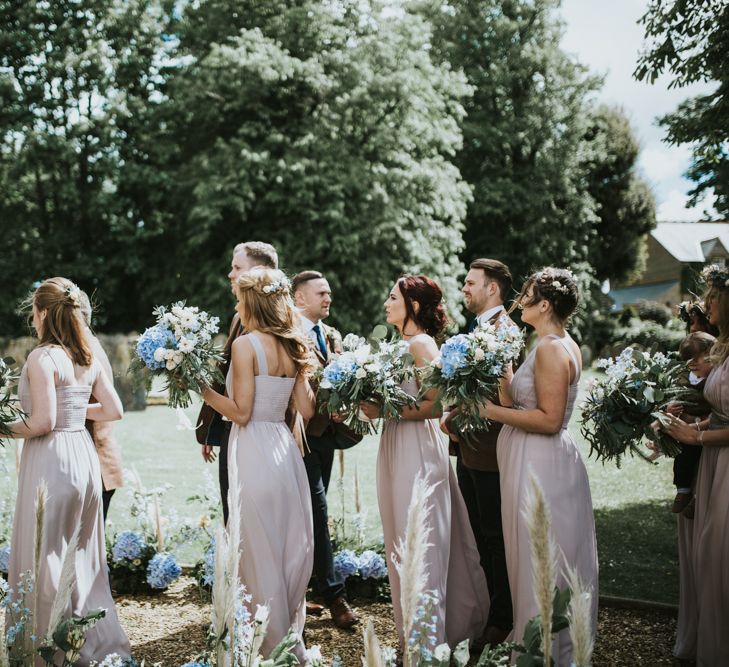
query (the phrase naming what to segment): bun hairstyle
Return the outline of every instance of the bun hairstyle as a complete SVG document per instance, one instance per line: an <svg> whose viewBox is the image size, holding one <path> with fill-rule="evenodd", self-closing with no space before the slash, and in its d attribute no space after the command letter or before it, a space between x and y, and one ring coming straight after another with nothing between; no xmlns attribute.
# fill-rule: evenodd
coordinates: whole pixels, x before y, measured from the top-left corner
<svg viewBox="0 0 729 667"><path fill-rule="evenodd" d="M404 331L408 322L412 321L427 334L435 338L439 337L445 328L448 321L442 301L442 290L435 281L424 275L415 276L407 275L400 278L397 283L405 302L406 316L402 326ZM419 306L417 313L414 305L416 301Z"/></svg>
<svg viewBox="0 0 729 667"><path fill-rule="evenodd" d="M515 303L523 303L529 287L533 289L533 297L527 305L534 305L543 300L549 301L552 306L554 315L561 323L566 323L577 308L579 301L579 290L574 276L570 270L564 268L546 267L533 273L524 283L519 297Z"/></svg>
<svg viewBox="0 0 729 667"><path fill-rule="evenodd" d="M93 357L91 349L87 341L85 330L86 329L81 310L82 303L81 290L71 281L62 277L55 277L43 281L33 294L31 303L40 311L46 311L39 334L40 345L58 345L67 352L75 364L82 366L90 366Z"/></svg>
<svg viewBox="0 0 729 667"><path fill-rule="evenodd" d="M240 275L237 284L237 293L241 308L241 323L246 330L255 330L273 335L281 344L294 363L298 372L307 372L313 368L312 355L307 340L303 335L298 325L298 317L291 297L289 283L284 273L277 269L258 267Z"/></svg>

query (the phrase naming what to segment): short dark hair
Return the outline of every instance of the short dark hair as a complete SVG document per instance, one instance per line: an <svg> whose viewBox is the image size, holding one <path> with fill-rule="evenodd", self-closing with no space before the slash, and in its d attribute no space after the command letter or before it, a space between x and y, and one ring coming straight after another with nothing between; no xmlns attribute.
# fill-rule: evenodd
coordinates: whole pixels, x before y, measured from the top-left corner
<svg viewBox="0 0 729 667"><path fill-rule="evenodd" d="M255 261L258 266L274 269L278 269L278 256L274 246L268 243L256 241L240 243L234 247L234 254L244 251L251 260Z"/></svg>
<svg viewBox="0 0 729 667"><path fill-rule="evenodd" d="M481 269L486 275L486 276L498 284L500 293L501 299L505 301L509 295L512 287L512 276L508 267L503 263L498 260L485 258L477 258L471 262L469 269Z"/></svg>
<svg viewBox="0 0 729 667"><path fill-rule="evenodd" d="M303 284L312 280L319 279L325 279L323 274L314 270L306 270L295 275L291 282L291 293L295 294L299 287Z"/></svg>
<svg viewBox="0 0 729 667"><path fill-rule="evenodd" d="M681 342L679 348L679 354L684 361L688 361L703 353L709 353L716 341L716 338L707 332L700 331L688 334Z"/></svg>

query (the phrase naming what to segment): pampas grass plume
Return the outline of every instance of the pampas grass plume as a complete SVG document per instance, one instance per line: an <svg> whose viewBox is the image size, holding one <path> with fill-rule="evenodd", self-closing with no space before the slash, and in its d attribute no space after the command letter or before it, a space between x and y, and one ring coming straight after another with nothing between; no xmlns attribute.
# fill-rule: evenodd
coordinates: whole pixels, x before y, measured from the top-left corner
<svg viewBox="0 0 729 667"><path fill-rule="evenodd" d="M573 664L577 667L590 667L593 648L592 619L592 595L590 590L586 589L576 569L566 566L566 578L571 594L568 612L569 624L569 632L572 644L573 654Z"/></svg>
<svg viewBox="0 0 729 667"><path fill-rule="evenodd" d="M417 609L420 603L420 597L424 590L427 574L425 560L427 548L432 545L427 541L430 534L428 497L432 494L434 487L429 485L423 477L419 475L414 481L408 512L408 519L404 539L401 538L395 548L397 553L391 555L400 578L401 598L401 607L404 627L403 632L406 642L411 633ZM410 652L406 650L403 663L408 667L411 663Z"/></svg>
<svg viewBox="0 0 729 667"><path fill-rule="evenodd" d="M164 534L159 500L159 496L155 493L154 497L153 508L153 517L155 528L155 533L157 544L157 549L158 553L164 552Z"/></svg>
<svg viewBox="0 0 729 667"><path fill-rule="evenodd" d="M363 631L364 647L364 656L361 658L363 667L384 667L385 663L382 657L382 651L379 640L375 631L372 619L370 617Z"/></svg>
<svg viewBox="0 0 729 667"><path fill-rule="evenodd" d="M46 636L47 640L51 640L53 634L64 619L64 613L69 605L76 580L75 562L78 549L80 527L79 523L67 545L66 552L63 561L59 578L58 588L52 604Z"/></svg>
<svg viewBox="0 0 729 667"><path fill-rule="evenodd" d="M530 535L533 586L542 623L542 633L544 660L545 665L550 664L551 644L552 640L551 633L554 592L556 586L557 550L551 531L551 515L545 499L542 487L534 473L529 470L529 487L526 495L523 512Z"/></svg>
<svg viewBox="0 0 729 667"><path fill-rule="evenodd" d="M44 528L45 509L48 498L48 490L46 481L42 478L36 489L35 510L34 553L33 569L34 585L35 592L33 598L33 630L32 635L37 636L38 600L37 590L39 585L40 577L40 567L41 549L43 540ZM31 649L29 633L24 633L27 638L26 643L26 649Z"/></svg>

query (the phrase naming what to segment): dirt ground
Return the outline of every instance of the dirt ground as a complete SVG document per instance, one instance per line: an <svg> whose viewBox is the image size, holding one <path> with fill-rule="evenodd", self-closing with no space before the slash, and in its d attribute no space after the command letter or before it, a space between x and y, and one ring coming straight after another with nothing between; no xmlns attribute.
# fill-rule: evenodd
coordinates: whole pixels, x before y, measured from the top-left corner
<svg viewBox="0 0 729 667"><path fill-rule="evenodd" d="M177 667L194 658L203 647L206 628L209 621L209 606L200 598L193 580L183 576L170 590L159 596L126 596L117 600L120 619L131 640L135 657L146 662L147 667L157 664L167 667ZM594 667L616 667L644 665L650 667L676 664L671 653L676 627L676 617L669 611L637 610L602 608L599 613L598 633L593 662ZM324 657L330 660L336 653L340 656L345 667L357 667L361 666L362 645L361 624L353 631L345 631L334 628L326 611L321 618L308 617L306 632L307 645L320 644ZM392 621L390 604L355 599L353 604L363 623L372 618L378 635L383 644L395 645L395 629Z"/></svg>

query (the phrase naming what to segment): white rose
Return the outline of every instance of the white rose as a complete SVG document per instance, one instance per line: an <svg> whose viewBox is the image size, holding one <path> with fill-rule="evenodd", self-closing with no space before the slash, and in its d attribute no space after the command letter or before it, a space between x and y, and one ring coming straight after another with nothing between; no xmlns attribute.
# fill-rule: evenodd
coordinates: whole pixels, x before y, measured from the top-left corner
<svg viewBox="0 0 729 667"><path fill-rule="evenodd" d="M480 348L475 349L474 358L477 361L482 361L485 357L485 352Z"/></svg>
<svg viewBox="0 0 729 667"><path fill-rule="evenodd" d="M174 359L174 353L175 351L171 349L164 349L164 359L169 361Z"/></svg>
<svg viewBox="0 0 729 667"><path fill-rule="evenodd" d="M182 362L183 358L183 354L176 350L174 351L173 352L173 360L175 361L176 365L178 365Z"/></svg>
<svg viewBox="0 0 729 667"><path fill-rule="evenodd" d="M355 378L358 379L363 379L365 378L367 374L364 368L359 367L361 368L358 368L355 374Z"/></svg>
<svg viewBox="0 0 729 667"><path fill-rule="evenodd" d="M176 368L178 364L173 360L175 359L167 359L166 364L165 363L167 371L171 371Z"/></svg>
<svg viewBox="0 0 729 667"><path fill-rule="evenodd" d="M487 348L489 352L495 352L497 348L498 347L496 342L492 339L487 342Z"/></svg>
<svg viewBox="0 0 729 667"><path fill-rule="evenodd" d="M154 358L156 362L161 362L166 359L165 358L165 348L159 347L155 350L154 354Z"/></svg>
<svg viewBox="0 0 729 667"><path fill-rule="evenodd" d="M367 359L370 355L371 349L369 344L366 344L356 349L353 353L355 359L359 365L363 364Z"/></svg>

